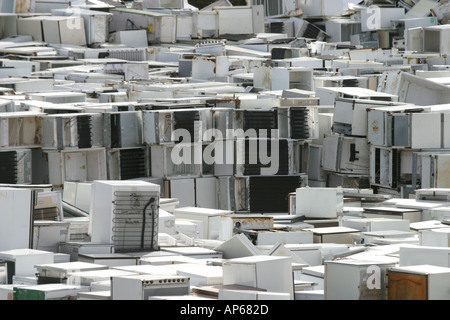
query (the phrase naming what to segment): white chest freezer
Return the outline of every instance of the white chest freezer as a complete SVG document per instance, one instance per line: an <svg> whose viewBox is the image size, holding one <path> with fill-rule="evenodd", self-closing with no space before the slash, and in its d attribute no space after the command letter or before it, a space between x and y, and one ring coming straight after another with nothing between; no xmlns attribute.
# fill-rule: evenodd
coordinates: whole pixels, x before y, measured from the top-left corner
<svg viewBox="0 0 450 320"><path fill-rule="evenodd" d="M343 220L342 225L346 227L357 229L363 232L370 231L395 230L404 231L410 231L410 223L408 220L387 218L362 218L360 219L349 219Z"/></svg>
<svg viewBox="0 0 450 320"><path fill-rule="evenodd" d="M90 215L90 232L92 242L96 242L110 244L114 244L115 251L126 250L153 250L157 248L158 238L158 212L157 208L159 204L160 194L160 185L137 180L110 181L104 180L95 180L92 186L92 191Z"/></svg>
<svg viewBox="0 0 450 320"><path fill-rule="evenodd" d="M407 220L411 223L422 221L422 214L421 210L413 209L400 208L382 207L368 207L363 209L363 216L367 218L381 218L400 219Z"/></svg>
<svg viewBox="0 0 450 320"><path fill-rule="evenodd" d="M38 276L38 284L55 283L65 283L72 272L99 270L107 270L109 266L91 263L76 261L73 262L60 263L40 264L36 265L37 272Z"/></svg>
<svg viewBox="0 0 450 320"><path fill-rule="evenodd" d="M340 260L336 261L325 261L325 274L324 291L326 300L387 300L388 294L386 276L388 270L396 265L394 263L365 260Z"/></svg>
<svg viewBox="0 0 450 320"><path fill-rule="evenodd" d="M86 241L67 241L69 242L60 243L58 252L68 254L70 257L70 262L74 262L78 261L79 254L103 253L107 254L114 253L114 246L111 244L90 242Z"/></svg>
<svg viewBox="0 0 450 320"><path fill-rule="evenodd" d="M97 254L94 253L90 254L78 254L78 261L83 262L95 264L103 265L111 267L114 266L137 265L139 258L138 257L123 253L99 253Z"/></svg>
<svg viewBox="0 0 450 320"><path fill-rule="evenodd" d="M180 219L184 219L199 220L203 222L203 234L206 239L218 239L220 231L221 226L222 216L227 215L234 213L234 212L226 210L211 209L207 208L191 207L182 207L176 208L173 212L175 218Z"/></svg>
<svg viewBox="0 0 450 320"><path fill-rule="evenodd" d="M425 262L428 264L447 268L450 267L450 248L446 247L432 246L400 246L399 255L399 267L419 265Z"/></svg>
<svg viewBox="0 0 450 320"><path fill-rule="evenodd" d="M290 295L290 299L293 299L294 291L294 285L291 258L289 257L257 256L252 256L250 257L245 257L232 259L228 260L223 263L223 284L235 284L246 285L265 289L269 291L287 293Z"/></svg>
<svg viewBox="0 0 450 320"><path fill-rule="evenodd" d="M190 278L183 276L159 275L135 275L133 276L113 276L111 280L111 294L112 300L148 300L150 296L173 295L186 295L190 293Z"/></svg>
<svg viewBox="0 0 450 320"><path fill-rule="evenodd" d="M423 264L405 267L396 267L389 269L387 276L388 276L388 300L447 300L450 298L448 288L450 284L450 269L447 267L441 267L429 265L425 261Z"/></svg>
<svg viewBox="0 0 450 320"><path fill-rule="evenodd" d="M420 244L423 246L447 247L449 247L450 245L450 225L449 228L443 228L423 230L420 231Z"/></svg>
<svg viewBox="0 0 450 320"><path fill-rule="evenodd" d="M296 215L303 215L309 218L335 218L343 212L343 189L339 187L335 188L320 188L305 187L296 189Z"/></svg>
<svg viewBox="0 0 450 320"><path fill-rule="evenodd" d="M33 226L33 244L32 248L34 249L53 252L56 253L58 252L59 244L70 240L70 223L63 221L40 220L38 221L34 221Z"/></svg>
<svg viewBox="0 0 450 320"><path fill-rule="evenodd" d="M188 277L190 280L190 285L195 286L218 285L223 284L223 270L222 266L205 265L183 264L178 264L176 267L176 271L177 275L182 276Z"/></svg>
<svg viewBox="0 0 450 320"><path fill-rule="evenodd" d="M86 292L90 290L88 286L72 285L65 284L61 283L55 284L45 284L33 286L19 286L14 288L13 300L76 300L78 292Z"/></svg>
<svg viewBox="0 0 450 320"><path fill-rule="evenodd" d="M352 235L360 232L360 230L346 227L325 227L321 228L316 228L308 229L309 232L313 233L314 237L314 243L329 243L348 244L352 244Z"/></svg>
<svg viewBox="0 0 450 320"><path fill-rule="evenodd" d="M36 270L35 265L40 264L53 263L54 261L53 252L31 249L14 249L0 252L0 259L6 262L7 266L7 270L8 284L12 284L13 276L33 276L36 274Z"/></svg>

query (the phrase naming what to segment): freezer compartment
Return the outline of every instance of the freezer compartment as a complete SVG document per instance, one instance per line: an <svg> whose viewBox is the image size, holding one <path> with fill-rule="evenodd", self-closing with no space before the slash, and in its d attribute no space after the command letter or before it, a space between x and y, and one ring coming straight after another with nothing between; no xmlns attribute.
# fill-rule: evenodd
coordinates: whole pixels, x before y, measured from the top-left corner
<svg viewBox="0 0 450 320"><path fill-rule="evenodd" d="M294 297L294 285L292 267L292 259L289 257L284 257L260 256L255 256L229 259L223 263L223 285L236 284L250 286L265 289L269 291L289 293L291 301ZM273 270L279 270L275 274Z"/></svg>

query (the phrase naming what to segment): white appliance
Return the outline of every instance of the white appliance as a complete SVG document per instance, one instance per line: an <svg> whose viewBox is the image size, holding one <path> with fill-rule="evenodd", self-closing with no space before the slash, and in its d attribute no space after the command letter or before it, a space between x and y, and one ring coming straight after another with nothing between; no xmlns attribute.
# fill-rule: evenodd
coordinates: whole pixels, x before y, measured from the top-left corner
<svg viewBox="0 0 450 320"><path fill-rule="evenodd" d="M131 29L130 25L134 25L134 29L143 29L147 30L147 35L149 43L175 43L176 39L176 17L174 14L149 10L141 10L125 8L115 8L110 11L113 15L112 19L110 22L110 32Z"/></svg>
<svg viewBox="0 0 450 320"><path fill-rule="evenodd" d="M422 211L417 209L396 208L388 207L382 207L372 206L363 209L363 216L366 218L379 218L400 219L407 220L411 223L419 222L422 221Z"/></svg>
<svg viewBox="0 0 450 320"><path fill-rule="evenodd" d="M395 103L372 100L358 99L353 99L337 98L334 105L333 132L357 136L367 136L367 109L369 108L395 105Z"/></svg>
<svg viewBox="0 0 450 320"><path fill-rule="evenodd" d="M342 226L359 230L362 232L371 231L393 230L406 231L410 231L410 223L408 220L387 218L358 218L356 219L346 219L342 221Z"/></svg>
<svg viewBox="0 0 450 320"><path fill-rule="evenodd" d="M90 229L91 241L100 243L113 244L115 251L140 250L154 250L158 249L158 210L160 195L160 186L155 184L137 180L116 181L112 180L97 180L93 182L90 213Z"/></svg>
<svg viewBox="0 0 450 320"><path fill-rule="evenodd" d="M296 189L307 185L307 178L306 174L294 174L296 175L264 176L245 176L241 177L237 176L234 177L234 193L235 209L237 212L262 213L288 213L288 194L295 191Z"/></svg>
<svg viewBox="0 0 450 320"><path fill-rule="evenodd" d="M376 91L367 88L351 87L320 87L315 89L316 94L315 97L320 98L320 105L334 105L336 98L362 99L375 100L391 102L397 102L399 96Z"/></svg>
<svg viewBox="0 0 450 320"><path fill-rule="evenodd" d="M434 246L410 245L404 245L399 247L399 266L402 267L420 265L425 262L430 265L438 266L448 268L450 267L450 248L446 247Z"/></svg>
<svg viewBox="0 0 450 320"><path fill-rule="evenodd" d="M107 254L114 253L114 246L111 244L96 243L88 241L67 241L69 242L60 243L58 252L68 254L70 257L70 262L74 262L78 261L80 254L89 254L93 253L98 254L102 253Z"/></svg>
<svg viewBox="0 0 450 320"><path fill-rule="evenodd" d="M290 299L292 300L294 296L294 285L292 267L292 259L289 257L264 256L260 255L258 256L254 256L231 259L223 262L223 285L234 284L245 285L265 289L268 291L287 293L290 295ZM276 274L273 270L277 270Z"/></svg>
<svg viewBox="0 0 450 320"><path fill-rule="evenodd" d="M202 221L203 229L203 234L206 239L218 239L221 225L222 217L230 215L234 213L233 211L213 209L214 208L188 207L180 207L174 209L173 214L176 219L183 219L198 220Z"/></svg>
<svg viewBox="0 0 450 320"><path fill-rule="evenodd" d="M41 264L54 263L54 253L46 251L31 249L13 249L11 250L7 250L0 252L0 260L5 261L7 266L7 278L8 284L13 284L13 276L27 277L35 276L37 270L35 265Z"/></svg>
<svg viewBox="0 0 450 320"><path fill-rule="evenodd" d="M352 239L353 234L361 232L360 230L346 227L341 227L324 227L308 229L306 230L313 234L314 243L329 243L346 244L350 244L353 242Z"/></svg>
<svg viewBox="0 0 450 320"><path fill-rule="evenodd" d="M42 113L36 112L16 111L18 112L6 112L0 113L0 147L36 147L41 145L41 137L38 133L41 129L41 119Z"/></svg>
<svg viewBox="0 0 450 320"><path fill-rule="evenodd" d="M13 300L76 300L79 292L86 292L90 290L89 286L71 285L60 283L54 284L44 284L32 286L19 286L15 287L13 296Z"/></svg>
<svg viewBox="0 0 450 320"><path fill-rule="evenodd" d="M49 182L56 187L60 186L62 187L65 181L89 182L89 181L107 179L106 160L106 155L105 148L88 148L90 149L74 150L61 150L43 149L43 154L47 155L48 162L49 178Z"/></svg>
<svg viewBox="0 0 450 320"><path fill-rule="evenodd" d="M89 254L78 254L78 261L111 267L117 266L136 265L139 257L134 256L129 254L121 253L93 253Z"/></svg>
<svg viewBox="0 0 450 320"><path fill-rule="evenodd" d="M235 142L236 151L235 154L235 174L240 176L259 175L287 175L299 173L298 154L298 150L299 146L297 140L289 139L275 139L255 138L243 139L237 138Z"/></svg>
<svg viewBox="0 0 450 320"><path fill-rule="evenodd" d="M103 113L104 141L104 147L117 148L138 147L143 145L142 134L142 117L140 111L123 111L119 112L109 112Z"/></svg>
<svg viewBox="0 0 450 320"><path fill-rule="evenodd" d="M151 176L154 177L167 179L182 178L189 178L187 177L195 178L201 176L203 167L203 146L199 143L189 143L181 143L173 145L150 145L151 167Z"/></svg>
<svg viewBox="0 0 450 320"><path fill-rule="evenodd" d="M33 213L36 196L34 191L30 189L23 189L2 187L0 190L0 205L2 208L2 212L0 215L0 251L17 249L30 248L32 247L33 239Z"/></svg>
<svg viewBox="0 0 450 320"><path fill-rule="evenodd" d="M185 142L196 142L203 141L206 130L212 128L212 117L210 108L188 108L184 109L152 110L143 110L142 112L143 130L144 142L148 144L172 144L180 141ZM185 135L187 136L188 141L183 140ZM182 134L181 138L175 134Z"/></svg>
<svg viewBox="0 0 450 320"><path fill-rule="evenodd" d="M408 148L395 148L370 145L370 165L369 180L371 185L382 186L390 188L396 188L402 185L412 184L413 170L413 157L415 150Z"/></svg>
<svg viewBox="0 0 450 320"><path fill-rule="evenodd" d="M130 276L113 276L111 279L111 294L112 300L148 300L150 296L173 295L188 295L190 292L190 279L185 276L163 275L132 275Z"/></svg>
<svg viewBox="0 0 450 320"><path fill-rule="evenodd" d="M43 137L42 148L62 149L79 148L103 147L103 130L102 115L100 114L88 113L67 113L61 114L42 115L42 135Z"/></svg>
<svg viewBox="0 0 450 320"><path fill-rule="evenodd" d="M386 275L389 269L396 266L394 262L385 262L365 260L339 260L335 261L325 261L325 277L324 286L325 300L387 300L388 290L387 291Z"/></svg>
<svg viewBox="0 0 450 320"><path fill-rule="evenodd" d="M92 45L107 42L109 33L109 23L112 18L112 14L108 12L104 12L99 10L87 10L82 8L78 8L56 9L51 9L52 15L61 16L69 16L74 15L83 17L84 23L84 29L86 33L86 45ZM35 11L38 12L44 12L42 11Z"/></svg>
<svg viewBox="0 0 450 320"><path fill-rule="evenodd" d="M323 142L322 167L323 170L340 173L353 174L368 175L369 171L369 145L366 138L360 137L346 136L339 134L334 134L330 135L326 135Z"/></svg>
<svg viewBox="0 0 450 320"><path fill-rule="evenodd" d="M396 20L401 19L405 17L405 8L394 8L373 6L369 6L361 11L361 28L362 32L375 31L385 29L393 29L394 25L392 20Z"/></svg>
<svg viewBox="0 0 450 320"><path fill-rule="evenodd" d="M421 188L450 188L450 181L448 176L446 173L450 165L450 154L443 152L442 153L438 151L439 152L422 152L416 153L421 163L420 167L420 176Z"/></svg>
<svg viewBox="0 0 450 320"><path fill-rule="evenodd" d="M312 218L336 218L338 215L343 213L343 207L344 203L343 198L343 189L339 187L337 188L325 188L305 187L296 189L296 214Z"/></svg>
<svg viewBox="0 0 450 320"><path fill-rule="evenodd" d="M34 249L58 253L59 243L68 241L70 240L70 236L69 232L70 224L69 222L62 221L40 220L38 221L34 221L33 226L33 243L32 248Z"/></svg>
<svg viewBox="0 0 450 320"><path fill-rule="evenodd" d="M32 149L8 149L0 151L0 163L3 163L0 167L0 182L8 184L31 184L33 180L32 167Z"/></svg>
<svg viewBox="0 0 450 320"><path fill-rule="evenodd" d="M400 267L396 266L388 270L387 276L388 286L388 300L448 300L450 297L449 293L447 289L450 284L450 268L446 267L441 267L430 265L425 262L425 263L419 265Z"/></svg>
<svg viewBox="0 0 450 320"><path fill-rule="evenodd" d="M78 45L82 46L86 45L86 35L84 22L82 17L78 16L46 16L42 18L42 29L44 36L43 41L54 44L67 44Z"/></svg>
<svg viewBox="0 0 450 320"><path fill-rule="evenodd" d="M149 147L131 147L127 148L115 148L107 150L106 155L107 159L108 180L126 180L133 179L150 177L149 151Z"/></svg>
<svg viewBox="0 0 450 320"><path fill-rule="evenodd" d="M179 178L177 179L168 179L163 181L164 197L169 198L177 199L179 203L178 204L179 207L196 206L195 195L195 178Z"/></svg>
<svg viewBox="0 0 450 320"><path fill-rule="evenodd" d="M36 265L38 280L38 284L53 283L65 283L72 272L99 270L107 270L109 266L92 263L83 262L77 261L72 262L58 263L40 264Z"/></svg>
<svg viewBox="0 0 450 320"><path fill-rule="evenodd" d="M276 67L271 69L271 84L269 90L278 90L297 89L309 91L314 91L313 76L313 69L300 67L290 67L284 68L280 67Z"/></svg>
<svg viewBox="0 0 450 320"><path fill-rule="evenodd" d="M442 228L425 230L421 230L420 233L420 245L424 246L445 247L449 247L450 241L450 225L449 228Z"/></svg>

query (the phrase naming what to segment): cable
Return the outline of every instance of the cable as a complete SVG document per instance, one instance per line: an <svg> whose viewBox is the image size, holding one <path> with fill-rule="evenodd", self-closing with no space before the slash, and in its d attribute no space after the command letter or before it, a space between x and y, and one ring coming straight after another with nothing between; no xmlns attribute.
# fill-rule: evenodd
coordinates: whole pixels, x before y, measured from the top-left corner
<svg viewBox="0 0 450 320"><path fill-rule="evenodd" d="M145 232L146 216L146 211L149 205L156 201L154 197L151 197L144 207L143 212L143 220L141 236L141 248L144 248L144 236ZM153 246L154 234L155 214L153 206L152 205L152 226L151 243Z"/></svg>

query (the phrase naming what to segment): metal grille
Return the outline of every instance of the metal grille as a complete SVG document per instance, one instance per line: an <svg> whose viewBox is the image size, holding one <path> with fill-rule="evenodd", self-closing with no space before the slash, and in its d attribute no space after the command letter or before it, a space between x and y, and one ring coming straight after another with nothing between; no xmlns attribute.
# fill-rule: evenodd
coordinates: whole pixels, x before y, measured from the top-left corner
<svg viewBox="0 0 450 320"><path fill-rule="evenodd" d="M291 137L293 139L306 139L310 138L309 119L309 109L302 107L293 107L290 112L291 132L292 132Z"/></svg>
<svg viewBox="0 0 450 320"><path fill-rule="evenodd" d="M78 138L79 136L78 143L78 147L81 148L91 148L92 146L92 123L91 121L92 117L88 115L84 115L82 116L78 116L77 118L77 122Z"/></svg>
<svg viewBox="0 0 450 320"><path fill-rule="evenodd" d="M124 149L120 151L120 176L121 180L133 179L134 178L146 177L147 175L146 155L144 149Z"/></svg>
<svg viewBox="0 0 450 320"><path fill-rule="evenodd" d="M18 172L17 163L18 161L17 156L17 152L13 151L6 152L0 152L0 182L8 184L16 184L18 179Z"/></svg>
<svg viewBox="0 0 450 320"><path fill-rule="evenodd" d="M262 177L253 176L249 178L249 211L253 213L280 212L288 212L288 194L295 191L298 188L302 186L303 178L302 176L260 176Z"/></svg>
<svg viewBox="0 0 450 320"><path fill-rule="evenodd" d="M278 129L278 114L276 110L264 111L249 111L245 110L243 114L243 130L246 131L250 129L256 130L257 135L259 138L259 130L273 130ZM270 136L269 132L266 136Z"/></svg>
<svg viewBox="0 0 450 320"><path fill-rule="evenodd" d="M129 191L114 191L113 228L113 233L112 238L114 245L115 251L138 250L156 250L158 247L158 217L159 195L157 192Z"/></svg>
<svg viewBox="0 0 450 320"><path fill-rule="evenodd" d="M174 130L180 129L184 129L188 131L190 135L191 139L190 143L191 142L194 142L196 138L197 138L199 133L198 129L196 125L196 122L200 120L200 116L198 111L185 111L181 112L174 112Z"/></svg>
<svg viewBox="0 0 450 320"><path fill-rule="evenodd" d="M260 140L253 142L257 144L256 155L250 147L250 142L247 138L245 141L245 154L244 175L261 175L261 168L270 168L270 163L265 165L260 162ZM285 175L289 174L289 150L288 141L283 139L278 139L278 150L271 150L272 145L270 140L266 140L267 150L267 157L271 158L273 155L273 153L278 154L278 162L279 166L278 171L275 175ZM253 159L257 160L256 163L249 162Z"/></svg>

